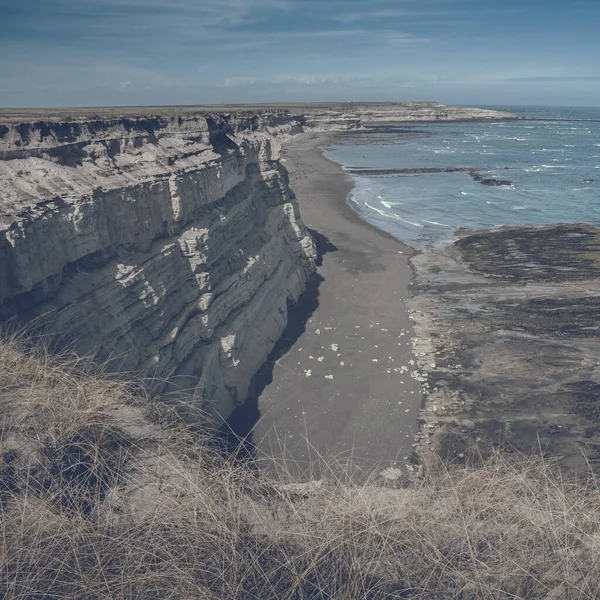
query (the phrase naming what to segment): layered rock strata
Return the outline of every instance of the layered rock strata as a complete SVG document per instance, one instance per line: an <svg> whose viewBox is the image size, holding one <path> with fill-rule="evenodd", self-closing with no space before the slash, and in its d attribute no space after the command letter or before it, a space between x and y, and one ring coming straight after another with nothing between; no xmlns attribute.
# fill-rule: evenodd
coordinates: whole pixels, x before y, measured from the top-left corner
<svg viewBox="0 0 600 600"><path fill-rule="evenodd" d="M107 362L109 368L135 372L192 392L196 405L216 418L225 418L245 399L250 382L287 325L287 304L298 299L314 268L315 248L300 218L286 172L279 160L281 140L306 130L348 130L374 120L413 120L425 118L499 118L507 115L424 104L315 107L301 111L279 107L216 113L206 109L161 109L156 117L152 109L101 109L70 111L6 112L0 123L0 321L34 322L62 345Z"/></svg>
<svg viewBox="0 0 600 600"><path fill-rule="evenodd" d="M192 388L199 407L225 417L244 399L251 378L261 365L286 324L287 302L297 300L313 268L314 246L302 222L285 171L279 162L279 143L264 131L264 125L222 118L195 118L76 123L38 123L12 128L4 137L12 142L1 163L2 203L0 242L0 312L4 320L13 316L25 321L37 319L46 331L57 335L61 343L75 348L78 352L109 361L109 366L168 381L180 388Z"/></svg>

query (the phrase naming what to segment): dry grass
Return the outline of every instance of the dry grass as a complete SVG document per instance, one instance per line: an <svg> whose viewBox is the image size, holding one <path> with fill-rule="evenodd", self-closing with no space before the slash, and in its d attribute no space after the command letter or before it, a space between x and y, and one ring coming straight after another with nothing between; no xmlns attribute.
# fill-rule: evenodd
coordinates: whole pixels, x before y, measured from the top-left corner
<svg viewBox="0 0 600 600"><path fill-rule="evenodd" d="M280 599L497 598L584 599L600 597L600 494L594 476L565 479L550 462L522 457L510 461L498 455L483 465L448 469L443 464L432 465L420 479L404 489L392 489L374 480L358 486L332 473L318 482L298 485L282 474L278 481L268 481L220 457L207 441L191 433L167 410L146 400L137 386L97 374L77 358L56 360L13 339L0 343L0 536L0 598L145 599Z"/></svg>

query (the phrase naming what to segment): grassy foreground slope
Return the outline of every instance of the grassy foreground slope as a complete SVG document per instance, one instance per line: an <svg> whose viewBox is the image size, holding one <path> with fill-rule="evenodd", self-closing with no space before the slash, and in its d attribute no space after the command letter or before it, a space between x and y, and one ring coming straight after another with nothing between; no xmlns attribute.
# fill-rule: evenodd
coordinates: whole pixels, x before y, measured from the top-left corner
<svg viewBox="0 0 600 600"><path fill-rule="evenodd" d="M497 455L484 465L451 469L434 464L407 488L392 489L375 480L360 487L335 474L309 485L292 482L284 475L277 481L264 479L220 457L206 440L191 432L161 403L146 401L138 385L99 374L75 357L56 359L16 339L3 339L0 352L0 598L143 599L245 599L522 598L583 599L600 597L600 489L594 476L567 480L549 463L524 457L509 461Z"/></svg>

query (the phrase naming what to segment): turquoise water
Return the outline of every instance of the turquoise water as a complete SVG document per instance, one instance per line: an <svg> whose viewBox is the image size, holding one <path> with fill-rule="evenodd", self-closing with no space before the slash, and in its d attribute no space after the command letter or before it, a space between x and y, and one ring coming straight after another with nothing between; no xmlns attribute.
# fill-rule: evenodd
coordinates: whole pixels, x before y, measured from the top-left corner
<svg viewBox="0 0 600 600"><path fill-rule="evenodd" d="M388 169L455 168L477 168L484 177L512 181L512 186L489 187L478 182L467 172L397 175L352 175L356 185L349 198L352 205L366 220L414 245L452 237L457 228L493 228L505 225L541 225L568 222L583 222L600 226L600 108L561 108L503 107L520 116L536 120L477 123L442 123L402 125L402 132L364 134L349 136L340 144L326 151L327 156L346 168Z"/></svg>

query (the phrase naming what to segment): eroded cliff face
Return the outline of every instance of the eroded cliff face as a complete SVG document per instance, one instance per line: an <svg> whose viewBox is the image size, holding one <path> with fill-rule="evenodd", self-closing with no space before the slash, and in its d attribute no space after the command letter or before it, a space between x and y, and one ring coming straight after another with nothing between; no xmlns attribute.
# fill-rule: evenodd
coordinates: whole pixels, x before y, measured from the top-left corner
<svg viewBox="0 0 600 600"><path fill-rule="evenodd" d="M216 113L206 109L161 109L160 116L153 116L150 109L100 109L100 115L81 110L67 115L52 110L38 116L6 112L0 128L0 321L34 322L62 345L107 362L110 368L130 371L169 382L168 386L192 391L195 404L216 419L227 417L246 397L251 378L264 362L287 324L287 304L297 300L314 268L315 248L300 218L286 172L279 161L281 140L303 131L349 130L373 121L479 118L501 118L511 115L431 104L322 106L299 111L277 107Z"/></svg>
<svg viewBox="0 0 600 600"><path fill-rule="evenodd" d="M225 418L245 398L251 378L264 361L286 325L287 301L296 301L314 267L314 246L299 216L286 172L279 162L279 145L273 134L291 132L299 124L293 120L280 120L274 114L269 122L242 116L123 120L81 123L29 123L12 127L3 135L5 161L0 161L2 207L0 241L0 297L2 318L38 319L46 331L57 335L60 342L119 368L170 381L180 388L193 388L198 407Z"/></svg>

